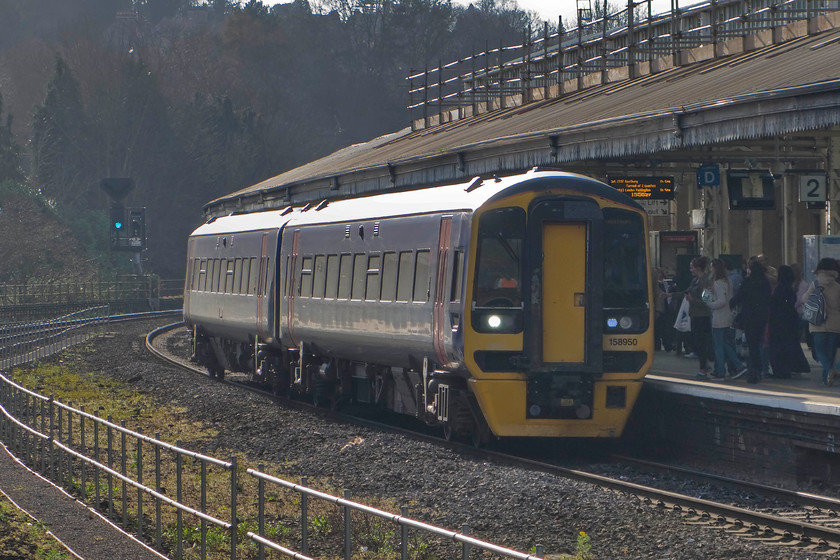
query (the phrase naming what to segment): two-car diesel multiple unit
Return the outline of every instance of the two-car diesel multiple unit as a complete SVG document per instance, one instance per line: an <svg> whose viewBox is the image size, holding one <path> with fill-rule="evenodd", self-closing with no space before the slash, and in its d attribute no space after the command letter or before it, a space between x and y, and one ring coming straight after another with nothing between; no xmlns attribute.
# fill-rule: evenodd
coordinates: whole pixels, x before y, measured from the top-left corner
<svg viewBox="0 0 840 560"><path fill-rule="evenodd" d="M194 336L194 359L217 377L228 371L248 372L255 380L273 384L276 391L309 396L319 403L367 403L443 426L444 434L482 442L491 437L615 437L621 434L654 356L646 213L628 197L599 181L568 173L535 170L515 176L309 205L304 207L218 217L199 227L189 238L184 317Z"/></svg>

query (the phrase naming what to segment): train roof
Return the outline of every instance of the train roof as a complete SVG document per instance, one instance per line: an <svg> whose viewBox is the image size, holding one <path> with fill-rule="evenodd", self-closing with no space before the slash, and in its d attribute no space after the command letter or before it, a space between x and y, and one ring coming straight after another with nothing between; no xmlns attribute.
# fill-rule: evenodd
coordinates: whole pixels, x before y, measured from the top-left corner
<svg viewBox="0 0 840 560"><path fill-rule="evenodd" d="M401 192L394 192L332 201L326 200L320 203L294 208L289 207L283 210L232 215L214 219L198 228L192 235L216 235L224 233L253 231L283 227L287 224L291 227L305 225L377 219L386 217L455 212L472 212L499 195L513 194L519 189L533 188L535 182L561 178L573 182L568 187L588 195L596 196L638 208L635 201L611 187L594 179L573 173L535 169L523 174L482 180L478 177L469 182Z"/></svg>

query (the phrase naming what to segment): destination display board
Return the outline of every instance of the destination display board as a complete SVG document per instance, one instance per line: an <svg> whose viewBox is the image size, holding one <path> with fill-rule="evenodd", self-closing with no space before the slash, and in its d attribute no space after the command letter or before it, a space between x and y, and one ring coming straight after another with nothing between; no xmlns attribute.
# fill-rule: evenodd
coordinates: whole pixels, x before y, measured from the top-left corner
<svg viewBox="0 0 840 560"><path fill-rule="evenodd" d="M617 190L626 194L635 199L656 200L673 200L675 196L674 183L674 177L609 177L609 184Z"/></svg>

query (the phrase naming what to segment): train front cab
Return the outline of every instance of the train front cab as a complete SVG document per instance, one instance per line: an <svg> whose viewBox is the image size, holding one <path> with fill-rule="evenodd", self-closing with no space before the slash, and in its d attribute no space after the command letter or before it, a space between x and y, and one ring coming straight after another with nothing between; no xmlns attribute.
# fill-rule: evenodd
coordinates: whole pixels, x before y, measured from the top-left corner
<svg viewBox="0 0 840 560"><path fill-rule="evenodd" d="M653 359L653 325L649 302L651 295L647 251L646 219L642 211L601 197L560 190L561 183L532 183L532 188L489 203L477 211L473 223L471 254L477 256L468 278L468 316L465 321L465 356L472 390L494 435L502 437L620 437Z"/></svg>

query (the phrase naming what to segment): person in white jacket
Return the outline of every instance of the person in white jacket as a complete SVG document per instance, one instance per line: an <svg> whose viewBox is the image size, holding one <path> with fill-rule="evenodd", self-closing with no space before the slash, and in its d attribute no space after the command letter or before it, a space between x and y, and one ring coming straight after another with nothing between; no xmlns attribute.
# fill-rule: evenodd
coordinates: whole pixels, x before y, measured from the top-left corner
<svg viewBox="0 0 840 560"><path fill-rule="evenodd" d="M723 261L719 259L713 259L711 263L713 282L712 289L712 297L707 303L712 310L711 317L712 335L715 357L715 378L722 379L726 377L726 365L728 364L736 374L732 377L737 379L746 373L747 369L738 357L735 345L735 331L732 327L733 315L729 303L733 295L731 284Z"/></svg>

